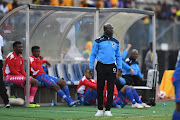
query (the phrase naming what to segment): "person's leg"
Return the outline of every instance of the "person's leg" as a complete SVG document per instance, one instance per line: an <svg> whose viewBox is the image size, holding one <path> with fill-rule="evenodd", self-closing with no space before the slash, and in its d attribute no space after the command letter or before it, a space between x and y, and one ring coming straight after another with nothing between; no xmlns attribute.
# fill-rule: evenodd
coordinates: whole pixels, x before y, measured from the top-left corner
<svg viewBox="0 0 180 120"><path fill-rule="evenodd" d="M176 102L176 109L174 111L172 120L180 120L180 102Z"/></svg>
<svg viewBox="0 0 180 120"><path fill-rule="evenodd" d="M180 120L180 82L179 78L175 78L179 80L175 80L173 83L175 88L175 93L176 105L176 109L174 111L172 120Z"/></svg>
<svg viewBox="0 0 180 120"><path fill-rule="evenodd" d="M137 103L138 102L140 104L142 104L143 103L139 97L139 96L135 89L131 86L128 87L130 87L134 97Z"/></svg>
<svg viewBox="0 0 180 120"><path fill-rule="evenodd" d="M68 97L71 99L70 92L69 92L69 88L67 84L66 81L63 80L63 79L59 79L57 80L57 78L53 77L53 80L59 85L62 86L62 89L67 96ZM51 77L51 76L50 76ZM56 81L57 81L57 82Z"/></svg>
<svg viewBox="0 0 180 120"><path fill-rule="evenodd" d="M29 102L32 103L34 102L34 98L38 88L38 80L35 79L31 77L29 78L30 80L31 85L30 90L30 95Z"/></svg>
<svg viewBox="0 0 180 120"><path fill-rule="evenodd" d="M96 114L94 115L97 116L102 116L103 114L103 93L105 82L104 66L102 63L98 62L96 66L97 76L97 96L98 106L98 110Z"/></svg>
<svg viewBox="0 0 180 120"><path fill-rule="evenodd" d="M67 102L69 106L72 106L79 103L79 99L78 101L74 101L68 97L66 95L60 88L59 85L56 84L54 80L50 78L47 74L41 74L43 75L39 75L37 78L37 80L44 82L47 87L50 87L57 92L57 94Z"/></svg>
<svg viewBox="0 0 180 120"><path fill-rule="evenodd" d="M103 64L98 62L96 66L97 74L97 96L98 106L98 110L103 110L103 92L105 84L105 78L104 69L104 65Z"/></svg>
<svg viewBox="0 0 180 120"><path fill-rule="evenodd" d="M84 95L84 99L85 105L95 105L96 104L97 92L96 90L92 90L92 92L89 88Z"/></svg>
<svg viewBox="0 0 180 120"><path fill-rule="evenodd" d="M3 79L2 66L3 68L2 60L0 60L0 87L1 91L0 89L0 95L2 98L5 105L5 107L8 103L9 104L8 96L6 92L8 91L6 90L5 85ZM8 108L11 106L6 107Z"/></svg>
<svg viewBox="0 0 180 120"><path fill-rule="evenodd" d="M110 111L110 110L112 106L113 98L114 90L114 86L116 78L116 74L117 68L115 64L111 64L113 65L108 65L107 72L108 72L106 76L105 76L107 79L107 94L108 92L107 97L106 110L104 111Z"/></svg>

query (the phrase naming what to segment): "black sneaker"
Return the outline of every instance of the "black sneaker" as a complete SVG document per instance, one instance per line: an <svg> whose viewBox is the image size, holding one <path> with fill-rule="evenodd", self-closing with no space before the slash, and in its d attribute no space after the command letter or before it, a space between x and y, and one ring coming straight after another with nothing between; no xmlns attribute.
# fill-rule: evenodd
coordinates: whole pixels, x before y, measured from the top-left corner
<svg viewBox="0 0 180 120"><path fill-rule="evenodd" d="M11 107L9 103L5 104L4 108L10 108Z"/></svg>

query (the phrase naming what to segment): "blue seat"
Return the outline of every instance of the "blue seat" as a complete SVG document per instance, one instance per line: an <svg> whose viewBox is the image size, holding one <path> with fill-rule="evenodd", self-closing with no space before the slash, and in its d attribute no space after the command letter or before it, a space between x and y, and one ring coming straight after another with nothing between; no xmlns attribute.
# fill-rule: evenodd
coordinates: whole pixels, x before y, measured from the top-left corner
<svg viewBox="0 0 180 120"><path fill-rule="evenodd" d="M73 66L73 65L69 63L68 63L66 64L65 65L65 70L68 78L72 81L74 85L78 85L79 83L78 77L77 79L74 71Z"/></svg>
<svg viewBox="0 0 180 120"><path fill-rule="evenodd" d="M73 67L75 75L78 81L80 81L82 79L83 75L82 70L80 64L73 64Z"/></svg>
<svg viewBox="0 0 180 120"><path fill-rule="evenodd" d="M7 86L12 86L15 85L11 82L8 82L4 81L6 87Z"/></svg>
<svg viewBox="0 0 180 120"><path fill-rule="evenodd" d="M52 67L47 67L47 71L49 76L57 77L56 71L52 63L51 66Z"/></svg>
<svg viewBox="0 0 180 120"><path fill-rule="evenodd" d="M67 75L65 68L65 65L63 63L59 63L55 65L55 67L57 74L58 79L59 78L63 78L66 82L68 85L72 85L73 83L72 82Z"/></svg>
<svg viewBox="0 0 180 120"><path fill-rule="evenodd" d="M81 63L82 73L84 77L85 70L90 67L89 66L89 65L85 63L83 63L82 64Z"/></svg>

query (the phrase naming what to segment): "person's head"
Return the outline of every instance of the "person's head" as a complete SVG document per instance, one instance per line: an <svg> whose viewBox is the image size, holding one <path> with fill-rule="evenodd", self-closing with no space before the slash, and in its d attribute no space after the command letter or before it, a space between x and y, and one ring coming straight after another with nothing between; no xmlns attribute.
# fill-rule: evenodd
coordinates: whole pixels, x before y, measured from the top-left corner
<svg viewBox="0 0 180 120"><path fill-rule="evenodd" d="M150 44L150 50L152 51L153 50L152 41Z"/></svg>
<svg viewBox="0 0 180 120"><path fill-rule="evenodd" d="M19 41L15 41L13 44L13 49L16 53L17 54L22 54L23 48L22 43Z"/></svg>
<svg viewBox="0 0 180 120"><path fill-rule="evenodd" d="M113 34L113 28L112 24L108 23L104 24L104 34L108 36L109 37L111 37Z"/></svg>
<svg viewBox="0 0 180 120"><path fill-rule="evenodd" d="M92 77L92 73L91 73L89 68L88 68L86 69L85 70L85 76L87 79L91 79Z"/></svg>
<svg viewBox="0 0 180 120"><path fill-rule="evenodd" d="M38 46L33 46L31 49L33 56L38 57L40 56L40 47Z"/></svg>
<svg viewBox="0 0 180 120"><path fill-rule="evenodd" d="M131 52L131 58L136 59L138 58L138 51L135 49L134 48Z"/></svg>

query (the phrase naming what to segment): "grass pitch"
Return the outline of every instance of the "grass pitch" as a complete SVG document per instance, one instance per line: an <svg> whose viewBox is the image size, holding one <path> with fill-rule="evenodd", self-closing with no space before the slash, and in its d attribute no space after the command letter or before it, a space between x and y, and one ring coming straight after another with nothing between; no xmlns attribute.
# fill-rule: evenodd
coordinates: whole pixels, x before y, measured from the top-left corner
<svg viewBox="0 0 180 120"><path fill-rule="evenodd" d="M104 117L106 116L100 117L96 117L94 116L97 111L97 108L92 106L80 106L76 107L60 106L56 106L52 107L48 106L43 106L39 108L35 108L17 107L11 107L10 109L0 108L0 120L61 120L59 119L68 120L87 120L94 119L113 120L140 120L170 120L172 119L172 115L175 108L175 102L173 101L167 101L163 102L157 102L156 105L148 109L144 108L145 109L135 109L131 108L131 105L127 105L123 108L120 109L116 108L112 108L111 111L113 115L113 117ZM164 102L166 105L166 107L161 106Z"/></svg>

